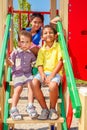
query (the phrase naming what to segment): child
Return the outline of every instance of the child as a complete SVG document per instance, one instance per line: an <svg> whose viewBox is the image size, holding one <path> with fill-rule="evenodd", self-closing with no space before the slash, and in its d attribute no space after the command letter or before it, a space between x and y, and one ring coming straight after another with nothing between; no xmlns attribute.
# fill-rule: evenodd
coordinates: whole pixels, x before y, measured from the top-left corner
<svg viewBox="0 0 87 130"><path fill-rule="evenodd" d="M37 54L39 49L38 45L39 46L41 38L41 28L43 25L44 18L42 14L41 16L41 14L36 12L37 13L33 13L30 17L30 23L31 27L27 27L26 30L30 32L31 32L32 36L32 42L35 44L32 44L31 49L31 50L37 57Z"/></svg>
<svg viewBox="0 0 87 130"><path fill-rule="evenodd" d="M57 33L55 29L51 26L49 25L45 25L47 26L43 27L42 34L42 38L45 42L43 46L44 47L41 47L38 53L38 57L37 58L36 64L38 68L39 73L36 75L35 76L32 82L33 84L33 86L34 94L36 98L39 102L42 108L42 111L40 116L38 116L38 120L39 119L45 120L49 118L49 119L53 120L58 118L58 115L55 109L56 104L58 96L58 87L61 80L61 76L60 76L59 72L61 69L63 65L61 52L59 42L58 44L55 40ZM41 90L40 83L44 83L44 84L48 85L49 89L50 106L50 110L49 111L45 101L43 94Z"/></svg>
<svg viewBox="0 0 87 130"><path fill-rule="evenodd" d="M24 85L27 85L28 87L29 93L28 100L28 104L26 109L30 117L33 118L37 117L37 113L34 106L33 105L33 95L32 86L32 82L31 82L33 78L31 70L32 69L31 65L36 59L36 57L34 55L29 49L32 43L32 37L31 33L26 31L27 30L23 30L19 33L18 44L20 44L19 48L18 48L11 53L9 60L10 64L12 68L12 78L14 85L14 93L12 99L12 107L10 111L10 116L11 116L13 120L18 120L22 119L22 117L19 113L18 109L17 108L17 104L19 100L20 95L22 91Z"/></svg>

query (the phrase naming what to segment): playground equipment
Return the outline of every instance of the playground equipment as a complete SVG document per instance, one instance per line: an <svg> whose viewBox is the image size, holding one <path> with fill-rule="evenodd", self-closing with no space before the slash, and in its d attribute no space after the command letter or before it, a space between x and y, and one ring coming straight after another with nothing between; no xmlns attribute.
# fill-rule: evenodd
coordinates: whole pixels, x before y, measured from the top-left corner
<svg viewBox="0 0 87 130"><path fill-rule="evenodd" d="M8 104L8 100L10 97L11 87L9 83L11 80L11 69L6 65L5 64L6 51L8 47L8 43L9 39L10 38L10 43L12 42L12 39L9 37L8 38L9 31L12 26L12 14L13 12L17 13L15 12L17 11L11 10L12 9L11 7L8 15L7 14L6 21L6 27L4 33L3 37L4 36L1 49L0 56L0 69L1 67L0 74L0 91L2 99L0 101L1 108L0 115L1 113L0 119L1 125L3 122L3 128L0 129L6 130L10 127L14 128L14 125L17 123L21 123L19 124L26 123L24 124L33 123L47 123L47 121L50 125L50 129L53 130L55 129L55 124L57 124L57 125L60 130L66 130L70 127L72 115L72 110L68 117L67 117L66 113L65 108L66 107L64 103L64 91L62 90L63 88L63 82L60 86L59 91L59 96L62 100L62 102L60 104L61 114L60 112L61 117L57 120L53 121L48 120L44 121L34 120L27 120L27 119L19 121L14 121L10 118L9 117L9 109L10 105ZM62 28L62 23L60 22L57 23L57 30L59 33L59 39L61 46L61 47L63 51L63 57L65 73L66 76L67 86L69 90L69 94L72 106L73 112L76 118L80 118L81 114L81 109L82 109L80 100L77 88L76 89L76 85L72 68L70 61L68 52L66 44L67 38L66 41L65 41L63 33L63 28L67 31L66 32L66 39L68 35L68 32L67 28L68 22L67 18L68 14L68 11L64 8L67 7L68 7L68 0L66 2L66 3L62 0L60 3L60 8L62 12L60 12L60 16L61 14L62 18L64 18L62 22L63 22L63 26L64 27ZM53 1L51 0L51 18L53 18L56 14L56 0ZM69 124L67 122L66 118L68 118L69 117L70 117ZM63 12L64 12L67 14L66 18L63 17L65 17ZM84 129L82 130L86 130L86 127L84 123ZM83 128L82 123L82 126L80 122L80 128ZM20 14L24 12L19 11ZM10 2L9 6L11 4L11 0ZM61 126L58 126L60 124L61 122ZM10 31L10 35L11 37L11 33ZM65 6L65 7L63 6L64 4ZM54 9L53 7L54 4ZM20 24L21 26L21 21ZM10 6L12 7L12 5ZM28 11L27 13L29 13ZM65 24L66 22L67 24ZM8 51L10 51L9 49ZM52 11L53 10L55 11Z"/></svg>

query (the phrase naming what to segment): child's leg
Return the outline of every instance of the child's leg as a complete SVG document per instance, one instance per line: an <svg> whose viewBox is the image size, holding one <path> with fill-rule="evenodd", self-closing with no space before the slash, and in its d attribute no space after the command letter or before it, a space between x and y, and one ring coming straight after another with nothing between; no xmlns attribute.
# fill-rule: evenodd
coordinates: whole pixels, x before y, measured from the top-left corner
<svg viewBox="0 0 87 130"><path fill-rule="evenodd" d="M58 97L58 83L54 82L50 82L49 86L50 92L50 108L49 119L54 120L58 118L59 117L57 112L56 109L55 109Z"/></svg>
<svg viewBox="0 0 87 130"><path fill-rule="evenodd" d="M37 119L46 120L48 118L49 114L49 113L45 100L44 96L41 90L40 81L35 78L34 80L33 78L33 88L34 94L36 98L40 104L42 108L41 115L37 117L39 118Z"/></svg>
<svg viewBox="0 0 87 130"><path fill-rule="evenodd" d="M55 109L58 97L58 84L55 82L50 82L49 86L50 92L50 107L54 109Z"/></svg>
<svg viewBox="0 0 87 130"><path fill-rule="evenodd" d="M14 93L12 99L12 107L16 107L19 100L19 98L23 88L22 86L16 86L18 87L14 88Z"/></svg>
<svg viewBox="0 0 87 130"><path fill-rule="evenodd" d="M28 103L29 103L33 104L33 100L34 96L33 94L32 83L30 81L28 84Z"/></svg>
<svg viewBox="0 0 87 130"><path fill-rule="evenodd" d="M48 109L46 104L44 96L41 90L40 81L35 78L34 77L32 84L33 82L33 88L34 94L36 98L40 104L43 109Z"/></svg>
<svg viewBox="0 0 87 130"><path fill-rule="evenodd" d="M22 86L18 86L14 89L14 93L12 99L12 107L10 111L10 116L11 116L13 120L21 120L22 118L22 117L19 113L19 112L17 108L17 104L19 100L19 97L22 91L23 87Z"/></svg>
<svg viewBox="0 0 87 130"><path fill-rule="evenodd" d="M26 110L31 118L34 118L38 116L37 111L36 112L34 105L33 104L34 98L33 100L34 96L32 86L32 82L29 82L28 85L28 104L26 108Z"/></svg>

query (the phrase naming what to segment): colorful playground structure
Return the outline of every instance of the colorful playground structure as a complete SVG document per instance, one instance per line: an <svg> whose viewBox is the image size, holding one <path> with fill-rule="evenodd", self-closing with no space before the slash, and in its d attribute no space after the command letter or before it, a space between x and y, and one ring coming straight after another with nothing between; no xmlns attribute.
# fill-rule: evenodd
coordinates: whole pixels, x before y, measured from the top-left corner
<svg viewBox="0 0 87 130"><path fill-rule="evenodd" d="M73 113L76 118L79 118L79 121L78 126L79 130L87 130L87 124L86 126L87 118L87 107L86 109L87 103L87 91L86 87L84 88L80 88L78 89L76 85L75 78L77 78L83 80L87 80L87 63L85 59L83 58L86 56L87 50L86 52L87 32L87 18L82 14L86 14L87 10L86 8L87 2L86 0L84 0L84 4L82 0L77 1L69 0L60 0L60 7L58 12L62 20L61 22L57 21L57 28L56 28L59 34L58 39L60 43L62 50L63 54L63 58L64 68L65 72L63 76L63 81L60 85L59 90L59 97L61 100L61 104L60 102L59 106L61 110L60 117L58 120L47 120L43 121L37 120L28 120L28 119L17 121L13 121L9 116L9 111L10 105L8 102L9 98L11 98L12 94L12 88L10 83L11 81L11 68L8 67L6 63L6 57L7 51L9 54L13 47L13 20L12 18L14 14L15 13L19 14L19 31L21 28L21 17L22 13L26 13L28 16L34 11L26 11L14 10L13 7L13 1L11 0L3 0L0 5L0 9L2 10L0 14L0 42L1 40L0 49L0 130L3 130L14 129L14 125L20 123L18 124L26 123L24 124L34 123L32 124L41 123L47 123L47 121L50 125L50 129L53 130L57 129L60 130L68 130L70 127L72 120ZM56 7L57 1L55 0L50 0L50 12L41 12L44 16L44 14L48 14L50 15L50 19L54 18L57 14ZM68 89L68 96L71 97L67 100L66 92ZM66 34L64 38L63 30L64 29ZM72 66L70 60L70 56L72 61ZM84 23L81 22L84 21ZM56 123L56 128L55 126Z"/></svg>

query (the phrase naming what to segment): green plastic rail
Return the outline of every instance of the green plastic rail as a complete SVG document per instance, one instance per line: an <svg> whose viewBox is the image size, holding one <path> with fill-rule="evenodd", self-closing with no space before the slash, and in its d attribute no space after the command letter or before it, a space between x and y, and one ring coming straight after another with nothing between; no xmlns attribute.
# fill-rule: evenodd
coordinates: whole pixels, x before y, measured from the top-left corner
<svg viewBox="0 0 87 130"><path fill-rule="evenodd" d="M6 53L6 49L8 41L9 34L9 30L11 21L11 14L8 14L6 20L6 26L4 34L3 42L2 43L2 47L0 55L0 88L2 85L2 81L4 68L4 64Z"/></svg>
<svg viewBox="0 0 87 130"><path fill-rule="evenodd" d="M57 30L59 33L58 40L59 38L60 45L62 49L63 57L65 71L66 75L67 83L69 91L69 93L73 109L74 114L76 118L80 118L81 114L81 110L82 108L78 92L76 85L76 84L72 68L70 61L70 60L67 48L65 39L63 33L62 23L59 21L57 23Z"/></svg>
<svg viewBox="0 0 87 130"><path fill-rule="evenodd" d="M6 87L5 99L4 112L4 119L3 126L3 130L8 130L8 124L6 123L7 119L9 116L9 106L10 108L8 101L8 100L10 97L10 87L9 83L11 80L11 68L9 66L7 74Z"/></svg>
<svg viewBox="0 0 87 130"><path fill-rule="evenodd" d="M59 89L59 96L62 100L62 103L60 103L61 113L62 117L64 118L64 122L62 124L62 130L68 130L67 125L66 119L66 115L64 103L64 96L62 92L62 84L60 84Z"/></svg>

